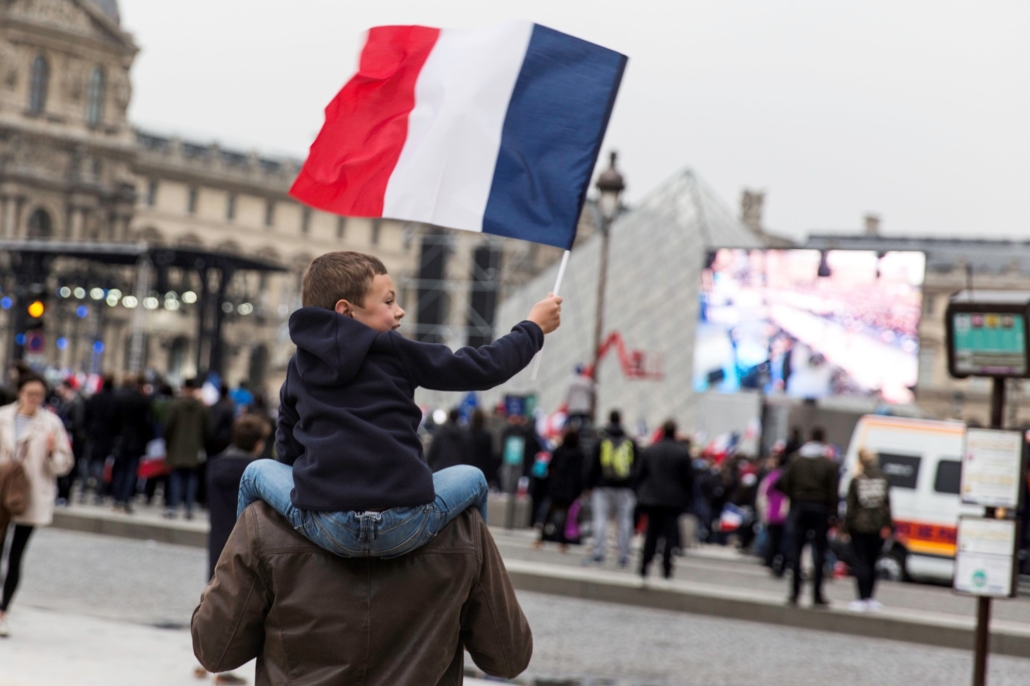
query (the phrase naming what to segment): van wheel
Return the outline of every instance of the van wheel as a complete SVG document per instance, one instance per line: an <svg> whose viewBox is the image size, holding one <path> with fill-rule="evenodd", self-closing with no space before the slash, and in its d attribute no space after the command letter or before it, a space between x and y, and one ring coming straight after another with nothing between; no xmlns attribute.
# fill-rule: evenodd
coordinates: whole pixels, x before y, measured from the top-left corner
<svg viewBox="0 0 1030 686"><path fill-rule="evenodd" d="M875 567L877 575L880 579L895 581L908 581L908 576L904 549L899 546L895 546L888 554L882 556L877 562Z"/></svg>

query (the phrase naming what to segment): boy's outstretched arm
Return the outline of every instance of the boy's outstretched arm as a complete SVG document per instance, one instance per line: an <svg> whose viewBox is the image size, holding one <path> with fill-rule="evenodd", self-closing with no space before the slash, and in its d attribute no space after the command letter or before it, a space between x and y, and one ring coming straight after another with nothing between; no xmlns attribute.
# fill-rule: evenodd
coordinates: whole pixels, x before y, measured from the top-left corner
<svg viewBox="0 0 1030 686"><path fill-rule="evenodd" d="M485 390L505 382L526 367L543 345L544 335L552 332L560 326L561 298L552 295L536 304L526 319L515 326L511 332L491 344L477 348L468 347L453 351L445 345L421 343L405 339L398 335L392 337L398 355L415 385L435 390L454 391L466 391Z"/></svg>

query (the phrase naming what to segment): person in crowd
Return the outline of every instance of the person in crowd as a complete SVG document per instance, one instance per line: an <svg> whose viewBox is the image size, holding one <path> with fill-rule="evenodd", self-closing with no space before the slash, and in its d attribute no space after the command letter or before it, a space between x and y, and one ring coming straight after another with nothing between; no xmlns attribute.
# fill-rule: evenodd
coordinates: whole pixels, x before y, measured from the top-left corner
<svg viewBox="0 0 1030 686"><path fill-rule="evenodd" d="M538 549L543 545L549 525L554 527L551 538L559 543L561 553L567 552L569 543L565 535L567 519L570 508L583 492L584 457L580 447L580 437L577 429L568 426L563 433L561 444L554 450L548 465L549 475L546 494L548 506L544 516L539 538L533 546Z"/></svg>
<svg viewBox="0 0 1030 686"><path fill-rule="evenodd" d="M4 382L0 387L0 406L5 406L18 401L17 384L21 376L31 372L30 368L23 360L18 360L9 366L6 371Z"/></svg>
<svg viewBox="0 0 1030 686"><path fill-rule="evenodd" d="M71 446L61 420L57 416L42 407L47 395L47 385L42 376L28 371L20 377L17 383L18 400L0 409L0 464L18 461L23 465L29 487L28 508L21 514L12 518L13 530L0 603L0 637L10 636L7 614L21 578L23 558L34 528L49 526L52 522L55 505L57 487L56 480L71 470L74 464ZM9 526L6 520L0 523L0 550L2 550Z"/></svg>
<svg viewBox="0 0 1030 686"><path fill-rule="evenodd" d="M207 471L210 525L208 546L209 558L209 581L214 578L216 564L236 523L240 481L247 466L262 455L269 433L269 426L259 417L250 413L244 413L233 422L231 445L222 453L212 457ZM241 684L247 682L231 672L217 675L215 679L215 684ZM208 673L202 667L197 669L196 676L203 678Z"/></svg>
<svg viewBox="0 0 1030 686"><path fill-rule="evenodd" d="M790 514L793 543L790 562L792 569L792 586L788 601L789 605L797 605L802 583L801 558L805 546L811 543L814 569L813 576L813 606L817 608L828 607L829 603L823 595L823 583L828 543L828 529L837 512L839 471L835 462L828 457L824 431L820 428L814 428L811 434L811 440L804 444L773 486L790 500Z"/></svg>
<svg viewBox="0 0 1030 686"><path fill-rule="evenodd" d="M775 577L779 578L783 576L786 565L786 556L784 552L784 536L790 504L788 497L773 487L781 476L786 456L785 450L769 456L769 470L760 483L756 502L759 518L766 533L764 556L764 565L770 569Z"/></svg>
<svg viewBox="0 0 1030 686"><path fill-rule="evenodd" d="M568 425L576 430L580 430L589 425L594 402L595 386L593 379L585 373L585 367L579 363L574 369L574 375L567 392L566 399L566 410L568 418Z"/></svg>
<svg viewBox="0 0 1030 686"><path fill-rule="evenodd" d="M153 422L151 401L143 392L144 378L135 376L125 378L122 390L117 395L119 411L118 438L113 469L112 492L115 510L128 514L132 513L132 502L136 495L138 479L137 472L141 457L146 453L147 444L153 437Z"/></svg>
<svg viewBox="0 0 1030 686"><path fill-rule="evenodd" d="M663 423L661 439L641 453L638 474L638 501L648 518L646 537L640 568L640 576L646 579L649 567L656 553L659 540L663 542L663 576L669 580L673 573L673 549L679 547L679 517L689 510L692 504L694 473L689 444L677 440L677 425L672 419Z"/></svg>
<svg viewBox="0 0 1030 686"><path fill-rule="evenodd" d="M397 333L405 313L397 302L395 286L382 261L370 255L347 251L326 253L313 261L302 278L302 308L290 316L289 333L297 347L282 387L276 437L277 462L261 461L249 465L240 484L240 514L252 500L263 499L313 542L343 557L394 557L418 548L467 508L476 507L486 521L488 488L483 473L474 468L460 464L433 473L426 464L417 430L422 414L413 398L418 387L437 390L487 390L510 379L527 365L543 345L545 335L559 328L561 299L552 295L533 306L526 319L492 344L453 351L445 346L414 341Z"/></svg>
<svg viewBox="0 0 1030 686"><path fill-rule="evenodd" d="M301 683L316 686L363 683L396 686L441 686L462 683L466 650L477 666L490 676L512 680L528 666L533 648L531 629L520 607L497 547L476 508L467 508L426 545L399 558L375 560L337 557L310 542L262 501L247 508L233 530L191 621L194 654L206 669L215 672L235 669L256 658L257 684Z"/></svg>
<svg viewBox="0 0 1030 686"><path fill-rule="evenodd" d="M75 477L87 473L83 463L85 456L85 449L87 438L85 419L86 405L85 400L74 386L72 380L66 378L57 385L56 394L58 398L57 413L63 424L71 442L75 466L69 473L58 480L58 492L57 505L62 506L67 505L71 500Z"/></svg>
<svg viewBox="0 0 1030 686"><path fill-rule="evenodd" d="M213 456L220 454L232 444L233 421L235 416L235 409L233 401L229 397L230 389L224 382L219 388L219 398L209 409L210 416L211 434L206 447L207 454Z"/></svg>
<svg viewBox="0 0 1030 686"><path fill-rule="evenodd" d="M243 410L243 408L251 406L254 402L254 395L251 391L247 380L241 380L237 388L231 391L231 398L236 407L236 411L239 412Z"/></svg>
<svg viewBox="0 0 1030 686"><path fill-rule="evenodd" d="M175 518L180 503L185 499L185 517L192 520L199 484L199 466L206 457L204 447L210 435L210 416L207 408L199 398L200 390L196 379L186 379L181 396L171 402L165 411L164 428L168 466L172 470L169 479L170 495L165 518Z"/></svg>
<svg viewBox="0 0 1030 686"><path fill-rule="evenodd" d="M438 472L444 469L458 465L471 464L473 460L473 448L472 437L466 428L461 425L459 408L452 408L448 413L447 421L436 430L428 450L427 457L427 462L432 472Z"/></svg>
<svg viewBox="0 0 1030 686"><path fill-rule="evenodd" d="M486 428L486 415L482 409L477 408L472 413L469 432L472 440L472 459L471 464L482 471L491 489L497 489L497 471L492 434Z"/></svg>
<svg viewBox="0 0 1030 686"><path fill-rule="evenodd" d="M756 526L755 507L759 483L758 474L758 468L753 458L741 455L735 461L735 479L736 487L733 491L730 501L743 516L743 520L737 532L739 549L743 552L748 552L751 548L756 536Z"/></svg>
<svg viewBox="0 0 1030 686"><path fill-rule="evenodd" d="M502 435L501 443L502 447L499 474L501 490L506 493L513 494L517 491L519 478L529 476L537 454L542 448L532 423L522 415L512 414L507 416L507 425Z"/></svg>
<svg viewBox="0 0 1030 686"><path fill-rule="evenodd" d="M151 397L152 415L154 422L154 428L155 438L164 438L164 421L167 409L174 399L174 391L170 384L163 381L155 385L155 389ZM158 486L162 488L165 509L169 509L170 499L169 478L167 474L146 479L143 488L147 506L153 502Z"/></svg>
<svg viewBox="0 0 1030 686"><path fill-rule="evenodd" d="M859 450L859 471L849 485L846 501L846 512L840 532L849 537L855 560L854 572L857 584L858 598L849 604L849 610L860 612L882 609L882 604L874 598L876 578L875 565L886 539L892 535L893 525L889 492L890 485L888 479L878 466L878 455L864 448Z"/></svg>
<svg viewBox="0 0 1030 686"><path fill-rule="evenodd" d="M638 449L635 443L626 433L621 424L621 413L617 410L612 410L609 415L609 421L601 435L593 454L586 486L591 490L591 502L593 513L593 527L594 545L592 555L588 562L603 563L607 544L608 522L614 516L616 520L618 549L618 562L621 567L628 567L635 501L633 488L636 476Z"/></svg>
<svg viewBox="0 0 1030 686"><path fill-rule="evenodd" d="M786 462L792 458L804 443L802 431L799 426L793 426L785 445L784 450L785 461L783 466L786 466Z"/></svg>
<svg viewBox="0 0 1030 686"><path fill-rule="evenodd" d="M92 485L95 504L102 504L107 490L103 477L104 467L107 459L113 455L119 420L119 407L115 392L115 381L113 375L105 374L100 380L97 390L86 402L85 420L88 436L86 451L87 474L82 476L83 485L80 497L82 503L86 502L88 495L87 485Z"/></svg>
<svg viewBox="0 0 1030 686"><path fill-rule="evenodd" d="M275 434L276 426L274 417L268 406L268 400L266 394L260 390L254 394L254 403L245 409L243 413L260 419L268 427L270 437ZM274 440L266 440L264 443L264 448L260 457L263 459L275 459L274 446Z"/></svg>

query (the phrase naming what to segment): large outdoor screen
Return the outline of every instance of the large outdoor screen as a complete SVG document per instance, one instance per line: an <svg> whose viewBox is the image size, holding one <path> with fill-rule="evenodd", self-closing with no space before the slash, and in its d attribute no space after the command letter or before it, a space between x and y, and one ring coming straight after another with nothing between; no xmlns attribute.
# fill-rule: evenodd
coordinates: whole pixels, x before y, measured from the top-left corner
<svg viewBox="0 0 1030 686"><path fill-rule="evenodd" d="M695 349L693 386L696 391L716 390L732 393L746 388L801 398L817 398L833 395L877 395L889 403L911 403L918 372L918 338L925 260L923 252L903 252L721 249L709 254L703 271Z"/></svg>

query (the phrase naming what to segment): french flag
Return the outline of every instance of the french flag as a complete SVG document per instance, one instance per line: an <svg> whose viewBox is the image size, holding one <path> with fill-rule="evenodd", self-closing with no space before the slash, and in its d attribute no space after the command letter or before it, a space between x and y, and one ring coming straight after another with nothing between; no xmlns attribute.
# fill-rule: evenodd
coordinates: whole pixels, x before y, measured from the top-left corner
<svg viewBox="0 0 1030 686"><path fill-rule="evenodd" d="M457 30L412 26L389 26L370 29L357 72L325 109L325 122L289 194L315 208L346 216L382 217L522 239L569 249L574 241L578 220L627 60L624 55L531 22L519 21L483 29Z"/></svg>

